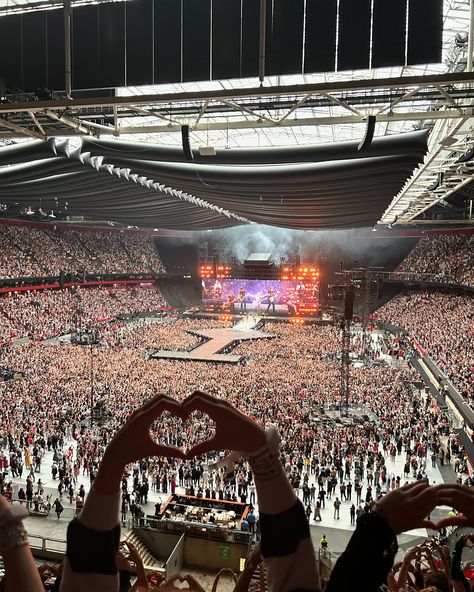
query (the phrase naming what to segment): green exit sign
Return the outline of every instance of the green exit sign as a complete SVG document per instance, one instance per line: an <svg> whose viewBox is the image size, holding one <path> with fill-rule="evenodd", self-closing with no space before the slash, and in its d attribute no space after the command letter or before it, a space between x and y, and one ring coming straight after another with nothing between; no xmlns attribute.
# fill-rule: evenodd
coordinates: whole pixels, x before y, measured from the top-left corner
<svg viewBox="0 0 474 592"><path fill-rule="evenodd" d="M227 545L220 545L219 550L219 555L220 559L226 559L226 560L230 559L230 547Z"/></svg>

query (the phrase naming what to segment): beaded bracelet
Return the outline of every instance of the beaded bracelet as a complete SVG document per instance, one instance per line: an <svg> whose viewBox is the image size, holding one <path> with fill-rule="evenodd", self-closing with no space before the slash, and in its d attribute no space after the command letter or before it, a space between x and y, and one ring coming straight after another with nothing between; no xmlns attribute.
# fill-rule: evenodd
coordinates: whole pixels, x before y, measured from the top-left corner
<svg viewBox="0 0 474 592"><path fill-rule="evenodd" d="M4 508L0 513L0 554L2 555L18 547L25 546L28 542L27 534L22 521L25 517L29 515L28 511L22 506L15 505L8 508Z"/></svg>

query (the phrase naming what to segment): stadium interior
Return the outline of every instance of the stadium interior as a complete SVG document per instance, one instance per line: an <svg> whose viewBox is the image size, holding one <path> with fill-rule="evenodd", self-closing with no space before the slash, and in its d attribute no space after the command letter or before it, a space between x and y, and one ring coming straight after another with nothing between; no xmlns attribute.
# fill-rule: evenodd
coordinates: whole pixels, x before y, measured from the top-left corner
<svg viewBox="0 0 474 592"><path fill-rule="evenodd" d="M239 592L473 592L474 583L474 0L0 0L0 401L0 589L10 592L152 592L181 590Z"/></svg>

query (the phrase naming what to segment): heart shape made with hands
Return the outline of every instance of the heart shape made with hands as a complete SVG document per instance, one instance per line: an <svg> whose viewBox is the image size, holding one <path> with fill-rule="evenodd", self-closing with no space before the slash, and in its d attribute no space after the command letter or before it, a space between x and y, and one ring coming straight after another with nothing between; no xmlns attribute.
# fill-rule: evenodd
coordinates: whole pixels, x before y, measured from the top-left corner
<svg viewBox="0 0 474 592"><path fill-rule="evenodd" d="M180 407L181 413L167 411L163 411L150 426L150 434L152 438L158 445L165 444L183 453L187 459L193 458L197 454L192 451L198 449L200 455L214 449L212 442L216 434L216 424L208 415L199 411L189 411L184 407Z"/></svg>

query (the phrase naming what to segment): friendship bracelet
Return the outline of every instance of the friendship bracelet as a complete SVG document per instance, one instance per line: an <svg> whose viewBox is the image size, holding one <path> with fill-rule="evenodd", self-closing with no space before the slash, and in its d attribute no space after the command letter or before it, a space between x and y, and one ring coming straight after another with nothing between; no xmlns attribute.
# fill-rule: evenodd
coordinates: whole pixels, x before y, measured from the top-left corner
<svg viewBox="0 0 474 592"><path fill-rule="evenodd" d="M8 524L0 530L0 554L3 555L19 547L25 546L29 543L27 532L24 527L23 523L21 521L17 522L12 522Z"/></svg>
<svg viewBox="0 0 474 592"><path fill-rule="evenodd" d="M24 546L28 544L28 540L27 533L24 527L22 520L30 514L27 509L21 505L15 505L3 509L0 513L0 554L4 554L18 547Z"/></svg>
<svg viewBox="0 0 474 592"><path fill-rule="evenodd" d="M254 452L250 453L233 451L224 458L215 463L211 463L208 467L212 470L230 465L241 458L248 458L253 472L260 479L272 479L280 473L279 467L275 462L279 457L279 446L280 440L278 432L275 426L271 425L265 432L266 436L266 443Z"/></svg>
<svg viewBox="0 0 474 592"><path fill-rule="evenodd" d="M279 446L280 440L278 432L275 426L270 426L266 431L266 444L249 456L249 462L256 478L263 480L270 480L275 478L280 474L281 470L280 463L278 462L279 456Z"/></svg>

